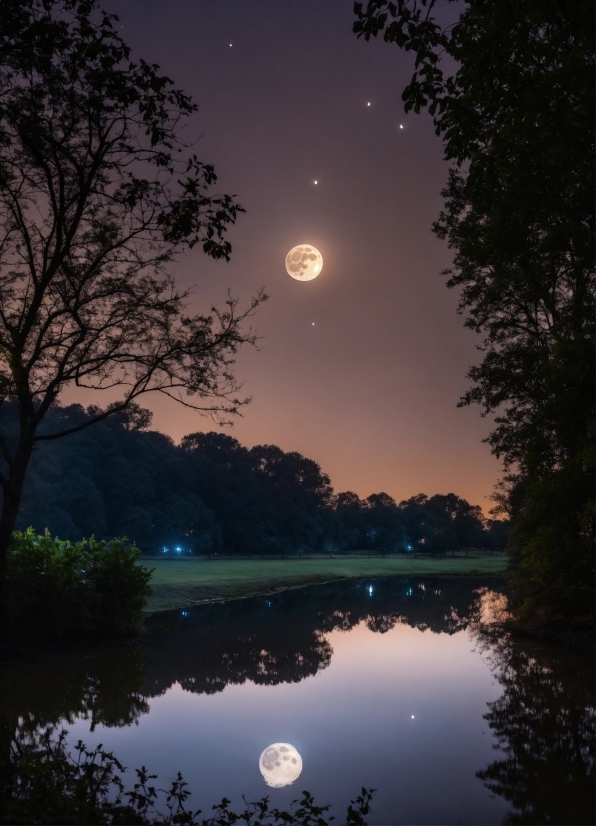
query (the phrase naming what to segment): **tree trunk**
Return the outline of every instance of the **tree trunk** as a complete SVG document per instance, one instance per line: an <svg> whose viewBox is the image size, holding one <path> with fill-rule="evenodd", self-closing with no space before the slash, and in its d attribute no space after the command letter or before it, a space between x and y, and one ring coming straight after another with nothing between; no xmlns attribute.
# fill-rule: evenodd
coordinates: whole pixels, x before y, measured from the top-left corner
<svg viewBox="0 0 596 826"><path fill-rule="evenodd" d="M3 490L3 500L0 518L0 628L4 628L6 619L7 573L8 551L12 540L12 536L19 510L26 471L31 455L33 447L33 440L27 439L20 442L10 467L7 480Z"/></svg>

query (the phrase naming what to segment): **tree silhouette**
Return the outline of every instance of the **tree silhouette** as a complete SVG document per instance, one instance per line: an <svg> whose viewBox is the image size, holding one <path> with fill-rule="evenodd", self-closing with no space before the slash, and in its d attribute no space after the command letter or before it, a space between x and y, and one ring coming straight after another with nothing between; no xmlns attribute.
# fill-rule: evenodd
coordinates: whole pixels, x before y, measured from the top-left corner
<svg viewBox="0 0 596 826"><path fill-rule="evenodd" d="M191 553L231 552L244 554L370 551L377 553L399 553L421 548L437 553L462 548L504 548L508 523L486 523L478 509L453 494L429 497L422 495L398 504L385 493L376 493L363 500L350 491L332 496L328 478L316 463L294 452L286 453L271 445L246 448L229 435L214 432L189 434L178 447L166 434L144 430L150 422L147 412L134 406L67 438L39 443L29 464L16 529L25 530L32 525L41 534L47 527L52 534L74 542L92 535L103 540L123 535L136 542L143 553L153 553L178 546ZM56 404L48 411L43 427L59 431L80 426L92 415L77 404L64 407ZM17 407L7 401L0 409L0 433L9 437L16 425Z"/></svg>
<svg viewBox="0 0 596 826"><path fill-rule="evenodd" d="M526 626L557 631L571 622L581 633L594 634L594 589L583 586L594 581L594 367L596 283L594 261L594 97L592 79L595 63L594 4L588 1L524 0L494 4L472 0L459 5L450 22L440 17L438 0L370 0L355 3L354 31L367 40L378 35L415 55L415 72L402 94L406 111L428 109L451 165L443 209L433 231L454 251L453 266L444 272L448 287L457 289L466 326L481 336L481 361L469 369L472 385L459 404L480 404L484 415L493 414L495 426L486 440L509 473L501 492L508 513L517 519L509 540L516 573L511 595Z"/></svg>
<svg viewBox="0 0 596 826"><path fill-rule="evenodd" d="M241 324L265 297L258 294L243 312L229 295L224 309L211 308L209 314L193 315L187 309L189 293L179 290L167 267L177 252L200 244L207 256L229 259L231 247L224 234L242 209L230 195L210 194L217 177L212 166L204 164L179 138L185 121L197 106L151 63L131 60L129 49L115 29L116 17L102 11L95 0L8 0L0 5L0 210L3 227L0 236L0 401L11 399L18 407L18 425L11 439L0 444L5 466L0 477L4 496L0 524L0 587L4 581L6 554L20 502L23 483L33 447L38 441L58 438L120 412L145 393L155 391L221 419L241 405L231 367L238 346L255 338ZM56 431L42 428L45 415L67 385L122 393L120 399L77 425Z"/></svg>

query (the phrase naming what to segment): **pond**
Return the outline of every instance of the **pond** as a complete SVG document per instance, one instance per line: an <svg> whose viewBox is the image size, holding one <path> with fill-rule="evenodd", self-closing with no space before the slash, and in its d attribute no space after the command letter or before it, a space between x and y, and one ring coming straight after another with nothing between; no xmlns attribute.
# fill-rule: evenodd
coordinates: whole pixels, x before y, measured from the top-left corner
<svg viewBox="0 0 596 826"><path fill-rule="evenodd" d="M147 766L165 785L180 770L193 792L192 802L206 813L225 795L236 805L268 795L275 806L286 807L306 788L319 803L331 803L337 822L362 786L376 788L370 824L594 823L594 679L591 657L527 640L513 640L490 624L490 605L500 603L494 579L391 578L382 580L341 582L155 615L147 621L148 636L142 643L110 646L4 665L0 674L0 708L5 756L11 737L52 725L68 729L68 743L104 744L128 767Z"/></svg>

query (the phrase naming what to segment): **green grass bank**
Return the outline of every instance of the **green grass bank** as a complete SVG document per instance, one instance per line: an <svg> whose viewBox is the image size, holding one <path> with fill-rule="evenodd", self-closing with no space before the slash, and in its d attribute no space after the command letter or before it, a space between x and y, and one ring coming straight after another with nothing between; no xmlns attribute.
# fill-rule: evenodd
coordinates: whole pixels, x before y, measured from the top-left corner
<svg viewBox="0 0 596 826"><path fill-rule="evenodd" d="M335 558L301 559L241 559L219 560L191 559L183 560L141 559L142 564L155 568L150 584L152 589L147 608L149 613L180 608L194 604L272 593L292 588L351 578L370 578L399 575L410 576L500 574L505 570L507 560L504 555L492 556L476 555L440 558Z"/></svg>

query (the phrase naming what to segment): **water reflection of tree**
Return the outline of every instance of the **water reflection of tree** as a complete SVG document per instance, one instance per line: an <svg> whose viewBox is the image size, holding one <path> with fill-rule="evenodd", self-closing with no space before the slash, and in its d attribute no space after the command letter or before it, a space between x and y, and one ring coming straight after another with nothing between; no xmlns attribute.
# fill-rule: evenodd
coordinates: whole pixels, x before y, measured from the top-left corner
<svg viewBox="0 0 596 826"><path fill-rule="evenodd" d="M248 680L265 685L300 681L329 666L333 651L326 635L337 629L347 630L364 621L371 630L383 633L399 622L438 633L453 633L477 617L477 580L456 579L434 580L427 586L422 579L374 580L371 594L369 583L342 582L285 592L275 595L200 606L181 612L157 615L149 621L150 637L144 644L100 648L96 650L35 659L4 666L0 673L0 718L6 735L18 726L24 732L59 723L69 726L78 716L89 720L91 729L98 725L129 726L148 710L147 698L162 693L176 682L194 693L216 693L229 684L240 684Z"/></svg>
<svg viewBox="0 0 596 826"><path fill-rule="evenodd" d="M488 787L511 803L514 808L504 822L508 824L591 824L595 822L594 774L595 719L593 670L590 658L584 661L577 655L526 641L513 640L497 631L480 631L479 635L504 691L498 700L489 704L489 712L485 716L504 755L478 774Z"/></svg>
<svg viewBox="0 0 596 826"><path fill-rule="evenodd" d="M149 623L150 639L144 644L101 648L93 651L37 659L5 666L0 675L0 785L9 785L11 744L33 738L47 726L68 726L81 717L90 721L90 726L129 726L150 710L146 698L160 694L177 682L186 690L197 693L216 693L229 684L241 684L248 680L263 686L302 680L329 666L333 652L327 636L332 630L348 630L363 622L374 632L385 633L398 622L437 633L452 634L478 618L478 581L458 579L432 580L432 584L413 578L375 581L371 584L343 582L285 592L275 595L195 607L187 611L155 616Z"/></svg>
<svg viewBox="0 0 596 826"><path fill-rule="evenodd" d="M37 659L5 666L0 673L0 709L4 721L10 725L20 719L22 727L33 729L61 721L70 724L78 717L88 719L92 731L98 723L107 726L129 726L150 709L140 690L144 671L144 652L140 646L129 645L102 649L78 655L72 654L43 659Z"/></svg>
<svg viewBox="0 0 596 826"><path fill-rule="evenodd" d="M141 715L149 712L149 705L140 691L144 670L144 650L139 646L132 645L113 648L100 649L90 654L73 654L29 660L4 666L0 671L0 785L2 789L10 788L13 770L12 757L14 744L26 742L38 735L41 730L56 725L67 726L80 717L89 720L91 731L98 725L123 727L136 723Z"/></svg>
<svg viewBox="0 0 596 826"><path fill-rule="evenodd" d="M363 622L373 632L384 633L400 623L428 632L452 634L471 626L503 687L503 695L489 706L487 719L504 755L478 774L488 787L513 805L506 823L593 823L594 735L594 695L592 679L579 668L579 656L527 642L515 642L497 630L490 631L480 622L487 600L483 598L481 580L403 578L360 583L342 582L227 603L198 606L187 611L155 616L148 624L151 636L145 644L108 648L6 666L0 673L0 776L0 783L7 785L11 743L51 725L68 726L78 717L89 719L90 725L129 726L149 710L147 699L162 693L175 683L194 693L216 693L227 685L248 682L265 685L302 680L329 666L333 652L328 636L331 631L351 629Z"/></svg>
<svg viewBox="0 0 596 826"><path fill-rule="evenodd" d="M198 693L216 693L229 684L241 684L248 680L258 684L272 685L284 682L297 682L327 667L333 652L326 635L334 630L349 630L363 621L371 631L383 633L400 623L437 633L453 634L477 618L479 607L476 581L457 579L433 579L430 584L416 578L376 580L372 585L340 582L275 595L189 609L186 615L180 612L156 616L149 624L153 640L147 651L147 667L143 691L150 696L162 693L176 681L186 690Z"/></svg>

